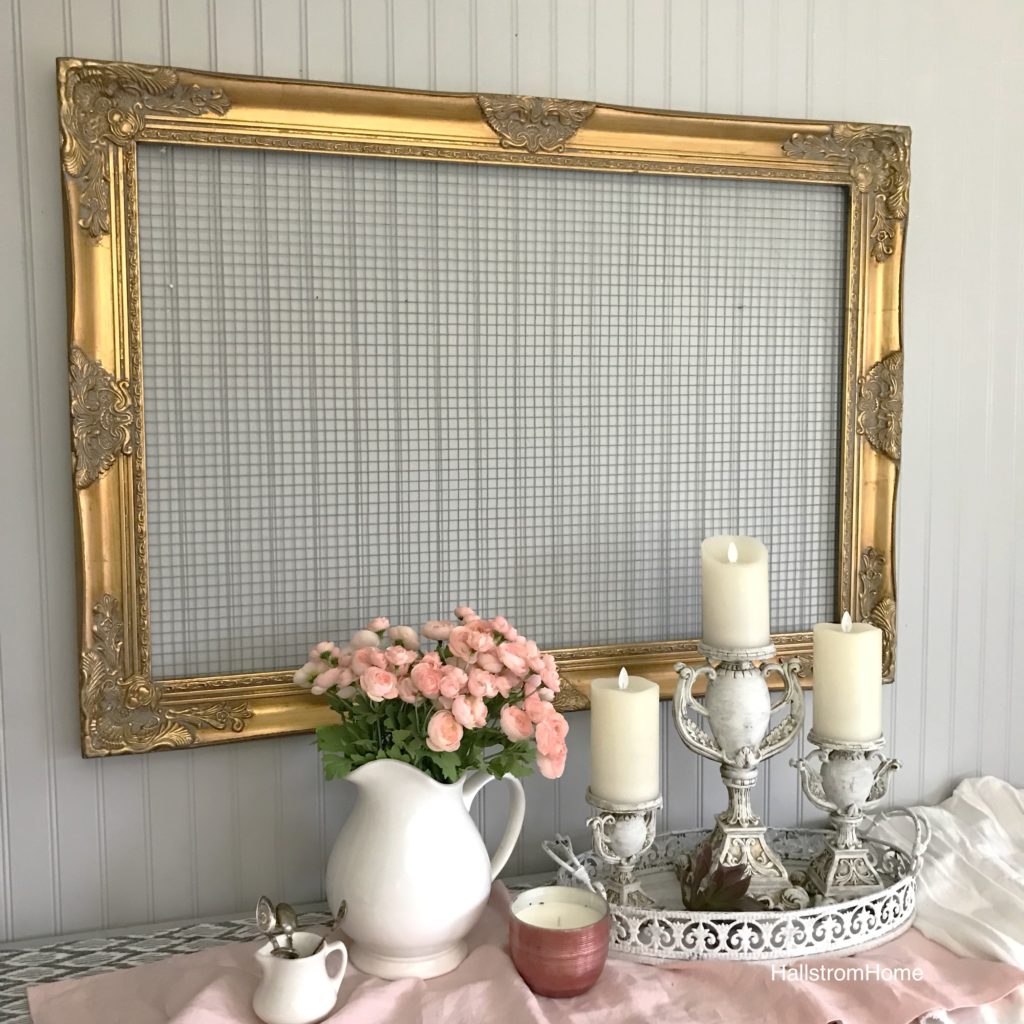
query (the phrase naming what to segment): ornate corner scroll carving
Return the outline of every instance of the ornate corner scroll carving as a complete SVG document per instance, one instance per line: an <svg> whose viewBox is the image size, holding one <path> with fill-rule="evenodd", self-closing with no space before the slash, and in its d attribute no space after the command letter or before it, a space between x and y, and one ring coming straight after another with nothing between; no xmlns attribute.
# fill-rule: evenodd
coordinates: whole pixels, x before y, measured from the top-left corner
<svg viewBox="0 0 1024 1024"><path fill-rule="evenodd" d="M153 113L187 116L198 116L206 113L225 114L231 104L220 89L180 83L176 70L168 68L71 60L60 63L59 92L62 161L65 174L80 181L78 223L95 241L110 231L108 145L124 146L135 139L144 128L147 115Z"/></svg>
<svg viewBox="0 0 1024 1024"><path fill-rule="evenodd" d="M803 654L797 655L792 659L797 663L796 672L797 676L801 678L809 678L813 677L813 653L808 652Z"/></svg>
<svg viewBox="0 0 1024 1024"><path fill-rule="evenodd" d="M849 165L849 172L857 190L870 197L873 209L870 233L872 254L877 261L884 262L892 255L897 227L907 217L909 186L909 157L910 131L903 127L841 123L833 126L827 135L795 133L781 147L790 157L841 161Z"/></svg>
<svg viewBox="0 0 1024 1024"><path fill-rule="evenodd" d="M504 148L525 149L529 153L561 151L595 109L595 103L545 98L509 95L478 95L477 102L487 123L498 136Z"/></svg>
<svg viewBox="0 0 1024 1024"><path fill-rule="evenodd" d="M857 418L858 432L864 435L875 450L898 463L901 457L902 412L903 408L903 354L901 350L891 353L875 364L860 378L857 407Z"/></svg>
<svg viewBox="0 0 1024 1024"><path fill-rule="evenodd" d="M560 677L560 688L554 699L554 707L561 713L572 711L584 710L590 707L590 699L570 682L563 677Z"/></svg>
<svg viewBox="0 0 1024 1024"><path fill-rule="evenodd" d="M93 360L77 345L71 348L69 378L73 452L75 467L75 486L80 489L90 486L111 467L119 454L130 455L134 450L137 426L136 411L128 381L117 379L97 361Z"/></svg>
<svg viewBox="0 0 1024 1024"><path fill-rule="evenodd" d="M242 731L245 720L253 716L245 702L224 702L169 709L163 705L163 689L160 683L141 676L126 677L123 658L124 628L118 600L112 594L105 594L93 608L93 645L83 651L81 659L83 735L88 754L140 753L160 747L188 747L197 741L196 727L205 726L220 730Z"/></svg>
<svg viewBox="0 0 1024 1024"><path fill-rule="evenodd" d="M861 554L858 576L861 620L877 627L882 631L883 655L883 678L893 679L895 652L895 627L896 605L893 597L883 593L883 579L887 556L870 545Z"/></svg>

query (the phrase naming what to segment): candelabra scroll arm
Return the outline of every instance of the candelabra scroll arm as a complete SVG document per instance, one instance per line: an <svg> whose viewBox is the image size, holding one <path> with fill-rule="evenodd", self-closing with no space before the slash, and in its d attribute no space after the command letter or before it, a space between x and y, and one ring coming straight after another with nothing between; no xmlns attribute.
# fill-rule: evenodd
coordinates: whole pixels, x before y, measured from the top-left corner
<svg viewBox="0 0 1024 1024"><path fill-rule="evenodd" d="M679 736L690 749L711 759L721 762L724 756L721 748L715 739L688 716L687 712L691 710L708 718L708 711L693 695L693 688L700 675L705 675L709 684L716 679L715 669L710 666L702 666L696 670L681 662L674 666L679 678L673 700L673 719Z"/></svg>
<svg viewBox="0 0 1024 1024"><path fill-rule="evenodd" d="M790 745L801 729L804 718L804 702L803 693L798 674L800 666L798 658L780 664L773 662L765 664L761 670L766 682L773 671L779 673L785 681L786 687L783 698L770 708L773 712L784 706L788 706L788 714L765 735L759 747L758 752L761 759L766 760Z"/></svg>
<svg viewBox="0 0 1024 1024"><path fill-rule="evenodd" d="M820 809L829 812L834 812L839 809L825 795L820 773L821 763L828 759L828 752L816 748L807 757L791 759L790 766L797 769L804 794L810 802ZM811 763L817 761L817 766Z"/></svg>
<svg viewBox="0 0 1024 1024"><path fill-rule="evenodd" d="M902 763L897 758L883 758L879 757L879 763L875 770L872 785L866 801L863 806L863 810L873 809L884 799L888 791L889 779L894 772L902 767Z"/></svg>

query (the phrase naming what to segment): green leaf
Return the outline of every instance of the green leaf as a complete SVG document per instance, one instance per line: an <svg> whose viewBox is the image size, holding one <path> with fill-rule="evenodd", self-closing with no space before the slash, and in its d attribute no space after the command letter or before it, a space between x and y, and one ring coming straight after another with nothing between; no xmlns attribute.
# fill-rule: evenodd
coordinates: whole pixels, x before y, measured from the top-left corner
<svg viewBox="0 0 1024 1024"><path fill-rule="evenodd" d="M456 781L459 776L460 759L457 753L451 752L437 752L431 751L431 759L440 770L444 778L449 781Z"/></svg>

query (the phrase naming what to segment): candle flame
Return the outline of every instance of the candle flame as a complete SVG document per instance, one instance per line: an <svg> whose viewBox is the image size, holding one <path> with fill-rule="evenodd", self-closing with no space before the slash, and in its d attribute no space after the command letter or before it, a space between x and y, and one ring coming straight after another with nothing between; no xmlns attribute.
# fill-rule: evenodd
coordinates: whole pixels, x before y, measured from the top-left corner
<svg viewBox="0 0 1024 1024"><path fill-rule="evenodd" d="M841 628L844 633L850 633L852 630L852 620L849 612L845 611L842 617L841 624Z"/></svg>
<svg viewBox="0 0 1024 1024"><path fill-rule="evenodd" d="M738 560L738 550L734 542L730 542L727 549L727 559L729 563L736 563Z"/></svg>
<svg viewBox="0 0 1024 1024"><path fill-rule="evenodd" d="M618 687L621 691L627 689L629 684L629 678L628 673L625 667L622 667L618 677Z"/></svg>

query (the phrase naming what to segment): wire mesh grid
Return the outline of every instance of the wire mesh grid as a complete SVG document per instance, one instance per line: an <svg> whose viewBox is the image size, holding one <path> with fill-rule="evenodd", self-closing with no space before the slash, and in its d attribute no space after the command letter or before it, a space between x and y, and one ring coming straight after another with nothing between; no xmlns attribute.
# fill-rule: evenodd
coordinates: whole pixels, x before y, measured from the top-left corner
<svg viewBox="0 0 1024 1024"><path fill-rule="evenodd" d="M802 630L834 611L846 197L839 187L665 176L640 176L143 144L138 150L153 670L158 679L297 666L312 640L343 637L378 612L415 625L467 601L486 614L503 613L543 646L569 646L694 637L700 634L699 541L718 531L755 534L770 548L773 629Z"/></svg>

